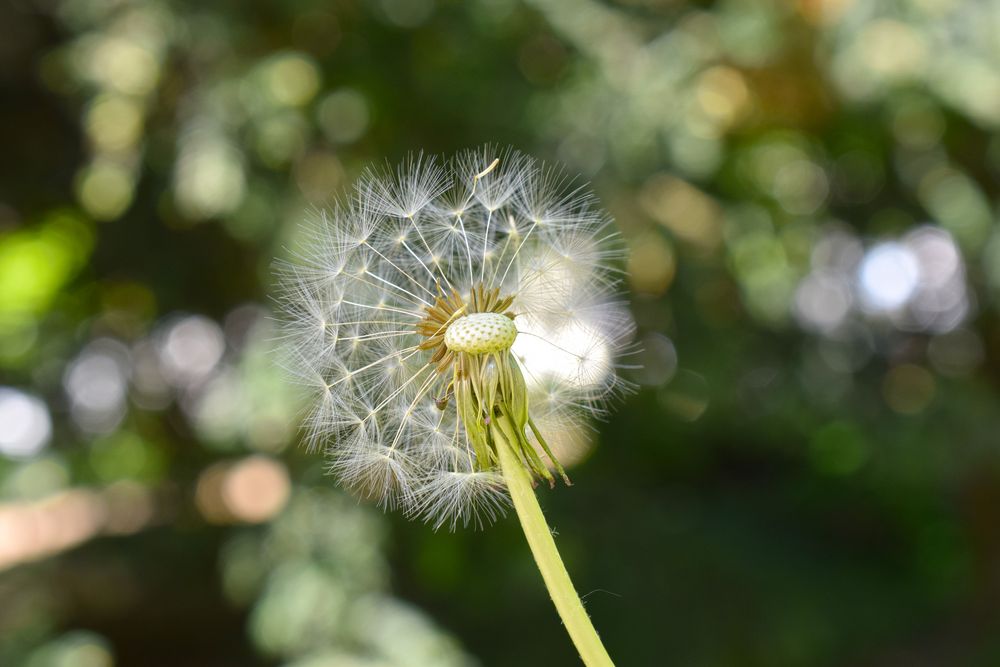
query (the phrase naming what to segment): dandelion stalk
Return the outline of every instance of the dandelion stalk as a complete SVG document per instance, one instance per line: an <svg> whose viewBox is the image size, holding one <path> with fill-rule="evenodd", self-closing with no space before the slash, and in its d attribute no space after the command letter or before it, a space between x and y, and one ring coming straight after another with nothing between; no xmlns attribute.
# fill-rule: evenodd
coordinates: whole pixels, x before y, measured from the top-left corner
<svg viewBox="0 0 1000 667"><path fill-rule="evenodd" d="M557 456L573 450L567 435L591 416L605 413L609 400L624 388L615 360L627 349L634 325L616 295L620 274L621 245L589 195L555 172L520 154L489 149L462 155L446 169L423 157L412 159L396 173L365 175L348 202L319 217L296 258L282 268L286 330L295 377L313 389L317 400L305 423L309 444L326 446L331 470L347 487L389 509L399 509L438 528L481 527L502 516L512 501L551 597L587 667L612 664L573 587L533 493L534 483L570 482Z"/></svg>
<svg viewBox="0 0 1000 667"><path fill-rule="evenodd" d="M613 664L581 602L558 551L533 489L530 478L509 443L504 430L494 427L492 432L504 477L523 531L543 579L559 615L583 662L588 667L605 667Z"/></svg>

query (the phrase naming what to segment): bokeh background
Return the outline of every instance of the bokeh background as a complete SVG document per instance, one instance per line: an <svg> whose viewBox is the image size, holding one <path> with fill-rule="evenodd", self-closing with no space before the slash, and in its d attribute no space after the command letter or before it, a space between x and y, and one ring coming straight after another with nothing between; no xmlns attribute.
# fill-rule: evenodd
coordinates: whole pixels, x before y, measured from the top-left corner
<svg viewBox="0 0 1000 667"><path fill-rule="evenodd" d="M35 667L297 666L324 667L574 665L575 658L512 518L485 532L434 533L345 496L297 441L301 403L272 358L271 265L293 239L304 213L343 192L366 165L497 142L555 161L591 182L632 248L629 285L643 367L629 376L640 389L589 436L590 448L572 470L576 486L540 492L568 565L612 654L622 666L1000 665L1000 40L1000 3L953 0L370 0L239 0L10 0L0 5L0 665Z"/></svg>

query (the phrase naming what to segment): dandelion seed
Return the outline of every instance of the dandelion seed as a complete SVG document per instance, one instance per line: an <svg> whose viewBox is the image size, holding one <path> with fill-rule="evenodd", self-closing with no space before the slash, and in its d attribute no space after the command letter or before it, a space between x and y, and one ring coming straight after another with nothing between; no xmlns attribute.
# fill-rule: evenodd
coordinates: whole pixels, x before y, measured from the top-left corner
<svg viewBox="0 0 1000 667"><path fill-rule="evenodd" d="M290 345L294 376L316 391L316 403L306 422L308 443L327 447L331 471L347 486L387 508L398 508L439 528L488 524L502 514L509 501L497 449L499 440L507 441L531 479L554 483L555 477L542 460L547 458L557 474L563 472L538 425L577 422L605 414L609 400L627 388L616 370L632 336L632 321L617 298L622 246L591 195L558 172L514 151L487 148L462 154L446 165L424 156L411 158L396 171L367 172L348 201L314 217L300 251L280 268L285 314L284 340Z"/></svg>

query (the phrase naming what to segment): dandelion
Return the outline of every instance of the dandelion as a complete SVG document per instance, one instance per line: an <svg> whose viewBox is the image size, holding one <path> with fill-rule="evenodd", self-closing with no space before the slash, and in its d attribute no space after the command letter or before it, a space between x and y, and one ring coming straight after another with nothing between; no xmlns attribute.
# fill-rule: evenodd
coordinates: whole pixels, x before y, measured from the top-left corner
<svg viewBox="0 0 1000 667"><path fill-rule="evenodd" d="M571 482L545 437L545 426L584 422L606 412L610 400L627 387L616 371L631 338L632 321L617 295L622 245L591 195L558 172L516 152L487 148L462 154L446 165L420 155L393 172L366 172L348 200L315 217L295 258L281 267L286 335L296 377L314 390L316 399L305 423L309 445L326 448L331 470L345 486L389 509L400 509L437 527L485 526L513 504L564 621L587 664L611 664L568 579L534 495L535 483Z"/></svg>

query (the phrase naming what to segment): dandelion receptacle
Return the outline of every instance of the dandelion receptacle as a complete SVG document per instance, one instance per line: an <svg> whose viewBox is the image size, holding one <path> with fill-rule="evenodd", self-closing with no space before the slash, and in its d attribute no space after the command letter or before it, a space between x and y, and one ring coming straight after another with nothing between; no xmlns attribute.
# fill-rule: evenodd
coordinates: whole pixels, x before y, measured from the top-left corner
<svg viewBox="0 0 1000 667"><path fill-rule="evenodd" d="M446 163L415 156L395 170L367 172L344 202L315 216L291 259L280 265L285 336L293 377L311 389L315 399L305 422L307 442L327 453L330 470L345 486L389 509L398 509L435 527L486 526L513 505L558 610L586 665L611 664L566 573L533 492L536 483L570 482L549 437L605 414L611 400L627 387L617 370L629 346L634 325L619 295L622 243L591 195L559 172L516 152L488 148L467 152Z"/></svg>

